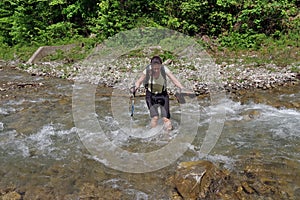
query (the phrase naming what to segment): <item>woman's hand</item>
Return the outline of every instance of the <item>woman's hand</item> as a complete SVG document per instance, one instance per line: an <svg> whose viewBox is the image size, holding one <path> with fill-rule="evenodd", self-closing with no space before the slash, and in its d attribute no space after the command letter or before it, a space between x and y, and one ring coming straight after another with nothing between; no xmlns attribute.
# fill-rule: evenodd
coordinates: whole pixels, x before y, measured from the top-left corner
<svg viewBox="0 0 300 200"><path fill-rule="evenodd" d="M136 89L135 85L134 87L133 85L130 89L130 93L131 93L135 95Z"/></svg>

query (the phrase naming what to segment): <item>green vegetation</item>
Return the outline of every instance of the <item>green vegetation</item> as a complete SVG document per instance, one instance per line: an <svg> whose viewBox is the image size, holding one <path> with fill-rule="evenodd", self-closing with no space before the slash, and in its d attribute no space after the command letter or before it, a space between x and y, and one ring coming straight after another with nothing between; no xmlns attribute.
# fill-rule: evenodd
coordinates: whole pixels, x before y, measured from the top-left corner
<svg viewBox="0 0 300 200"><path fill-rule="evenodd" d="M229 63L242 61L250 63L273 63L283 67L289 64L299 61L300 39L300 4L298 0L278 0L274 1L264 0L205 0L201 1L191 0L165 0L153 1L147 0L143 1L137 0L53 0L1 0L0 5L0 59L5 60L19 59L26 62L39 46L68 44L81 42L85 44L83 49L75 49L67 55L59 51L48 60L60 59L66 56L70 60L76 61L82 59L98 44L105 39L123 31L139 27L165 27L196 38L216 59L220 63L225 62ZM172 58L172 52L164 53L165 58ZM202 36L209 37L211 42L203 41Z"/></svg>

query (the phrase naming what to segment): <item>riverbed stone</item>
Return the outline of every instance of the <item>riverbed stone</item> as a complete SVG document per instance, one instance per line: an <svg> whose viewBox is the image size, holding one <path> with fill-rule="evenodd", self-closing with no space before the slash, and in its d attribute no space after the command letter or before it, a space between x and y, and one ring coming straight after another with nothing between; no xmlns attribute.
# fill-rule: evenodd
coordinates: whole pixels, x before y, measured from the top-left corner
<svg viewBox="0 0 300 200"><path fill-rule="evenodd" d="M259 118L259 117L261 114L262 113L258 110L248 110L242 114L243 118L243 120L247 121Z"/></svg>
<svg viewBox="0 0 300 200"><path fill-rule="evenodd" d="M105 188L104 186L93 184L95 183L89 183L87 182L83 184L80 189L79 196L81 200L100 199L122 199L123 192L120 190L116 188Z"/></svg>
<svg viewBox="0 0 300 200"><path fill-rule="evenodd" d="M55 196L55 192L52 187L35 186L27 186L25 194L23 198L25 200L36 200L43 199L52 200L56 199Z"/></svg>
<svg viewBox="0 0 300 200"><path fill-rule="evenodd" d="M174 177L174 184L176 189L180 195L185 199L195 200L199 198L202 199L207 197L210 188L216 178L222 178L226 175L222 171L217 169L214 164L208 161L203 160L197 161L183 162L178 165L176 173Z"/></svg>
<svg viewBox="0 0 300 200"><path fill-rule="evenodd" d="M291 102L291 108L300 108L300 102Z"/></svg>
<svg viewBox="0 0 300 200"><path fill-rule="evenodd" d="M21 200L22 198L22 196L18 193L15 191L11 191L13 192L9 192L1 196L0 197L1 200Z"/></svg>

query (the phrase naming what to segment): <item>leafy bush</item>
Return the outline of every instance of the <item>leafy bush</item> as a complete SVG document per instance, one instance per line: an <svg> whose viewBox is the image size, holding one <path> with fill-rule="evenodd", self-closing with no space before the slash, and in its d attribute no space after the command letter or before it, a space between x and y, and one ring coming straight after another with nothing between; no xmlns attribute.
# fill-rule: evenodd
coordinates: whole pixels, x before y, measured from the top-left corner
<svg viewBox="0 0 300 200"><path fill-rule="evenodd" d="M100 41L123 31L138 27L145 27L150 26L158 27L162 26L193 36L201 36L206 35L220 39L222 45L230 47L237 46L243 48L260 48L262 42L267 36L284 42L288 42L292 45L299 45L300 20L299 1L295 0L278 0L274 1L264 0L251 0L247 1L239 0L169 0L157 1L147 0L143 1L137 0L132 0L128 1L122 0L48 0L1 0L0 5L0 43L10 46L21 45L51 45L59 42L64 43L70 42L77 38L90 36L91 34L95 35Z"/></svg>
<svg viewBox="0 0 300 200"><path fill-rule="evenodd" d="M253 34L245 33L243 34L239 33L233 32L228 35L221 38L220 41L220 42L222 46L226 46L232 48L238 47L244 49L248 48L258 49L260 48L262 43L266 38L267 37L263 34Z"/></svg>

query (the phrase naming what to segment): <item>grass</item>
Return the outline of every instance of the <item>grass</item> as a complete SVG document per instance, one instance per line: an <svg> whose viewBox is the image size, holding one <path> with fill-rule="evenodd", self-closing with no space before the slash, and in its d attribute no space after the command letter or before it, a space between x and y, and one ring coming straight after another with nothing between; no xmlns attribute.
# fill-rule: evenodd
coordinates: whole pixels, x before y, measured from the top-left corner
<svg viewBox="0 0 300 200"><path fill-rule="evenodd" d="M273 64L279 67L285 67L297 63L299 63L300 59L300 47L291 47L289 46L284 48L282 47L271 46L267 46L257 50L249 50L239 49L237 50L222 48L215 52L210 52L216 60L216 64L221 64L225 62L227 64L241 64L257 67L262 66L268 64Z"/></svg>
<svg viewBox="0 0 300 200"><path fill-rule="evenodd" d="M245 49L237 47L231 48L218 47L216 50L210 52L216 60L216 63L221 64L224 62L228 64L242 64L250 66L257 67L265 66L268 64L273 64L277 66L282 68L293 65L297 64L299 67L300 57L300 34L290 34L282 37L281 39L274 39L270 37L265 39L261 41L259 48L251 49ZM299 69L295 68L295 72L299 72Z"/></svg>
<svg viewBox="0 0 300 200"><path fill-rule="evenodd" d="M285 37L284 40L274 41L276 40L268 39L261 44L261 48L254 50L255 49L228 48L219 46L212 48L206 48L206 50L215 60L216 64L224 64L228 65L233 64L244 65L252 67L264 67L268 64L272 64L278 67L283 67L291 66L293 72L300 72L299 66L300 60L300 46L297 42L288 40ZM44 57L42 61L55 61L66 60L66 64L71 64L85 59L92 51L96 45L101 42L94 39L87 38L76 41L84 44L82 48L76 47L69 51L68 52L58 51L54 54ZM9 47L0 45L0 60L18 60L22 63L25 63L33 54L38 48L38 46L21 46ZM161 52L162 51L153 52L153 54L158 53L164 60L169 59L176 59L176 55L173 55L172 52L165 51ZM143 56L142 50L134 50L125 55L131 57L139 57ZM270 68L271 72L274 69Z"/></svg>

